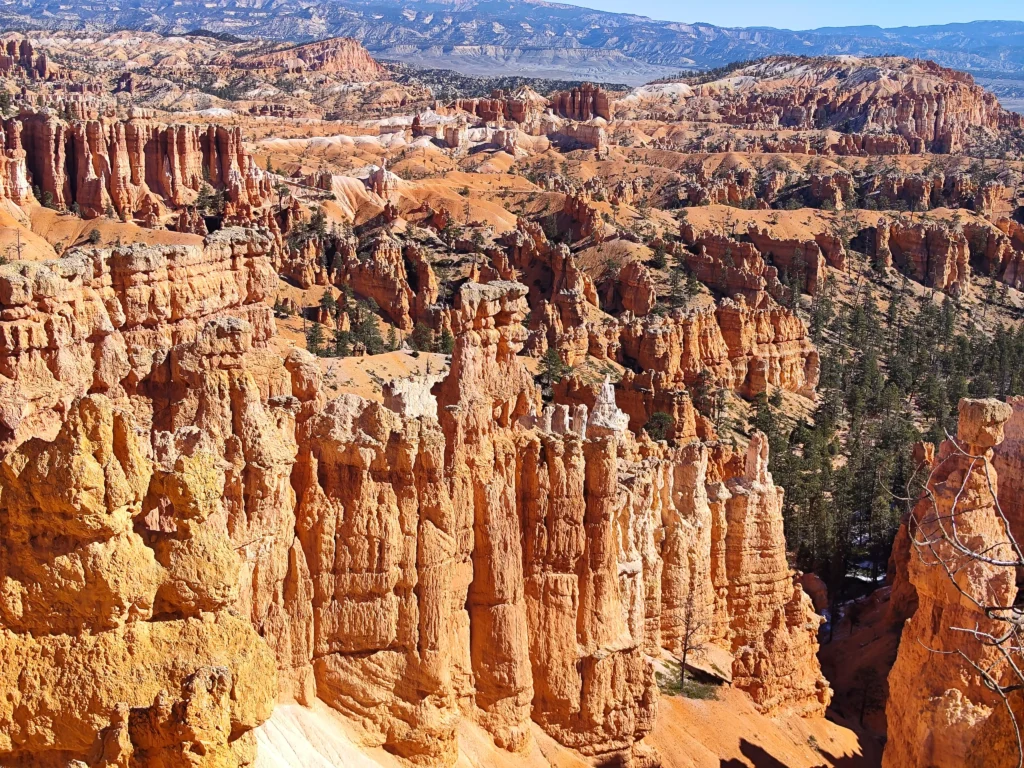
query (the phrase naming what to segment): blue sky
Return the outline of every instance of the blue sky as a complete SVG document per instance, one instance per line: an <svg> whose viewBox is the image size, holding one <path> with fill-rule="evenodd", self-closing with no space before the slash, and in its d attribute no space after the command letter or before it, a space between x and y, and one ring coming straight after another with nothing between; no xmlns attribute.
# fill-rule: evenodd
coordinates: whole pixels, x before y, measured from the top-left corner
<svg viewBox="0 0 1024 768"><path fill-rule="evenodd" d="M704 0L700 2L661 0L562 0L573 4L610 11L635 13L659 19L692 22L701 21L723 26L770 26L793 29L809 29L824 26L839 26L873 24L881 26L916 26L978 20L1024 20L1024 0L868 0L847 0L841 3L830 0L790 0L786 2L773 2L769 0Z"/></svg>

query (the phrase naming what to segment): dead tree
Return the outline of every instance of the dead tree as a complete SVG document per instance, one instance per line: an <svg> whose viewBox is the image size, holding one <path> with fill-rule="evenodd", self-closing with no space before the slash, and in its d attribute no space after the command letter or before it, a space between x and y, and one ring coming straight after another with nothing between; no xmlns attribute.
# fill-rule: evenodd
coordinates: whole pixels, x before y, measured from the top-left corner
<svg viewBox="0 0 1024 768"><path fill-rule="evenodd" d="M908 528L915 560L907 567L921 583L948 584L942 604L964 621L941 626L931 637L943 647L931 647L917 636L916 640L934 654L958 659L972 671L981 688L991 691L1009 716L1010 744L1015 744L1018 768L1024 766L1020 720L1024 707L1024 591L1017 589L1018 574L1024 574L1024 556L1015 536L1014 523L1005 514L997 496L997 482L991 462L992 449L1003 440L1003 427L1012 411L1008 405L995 400L963 400L960 406L960 421L957 440L947 436L916 505L909 502Z"/></svg>
<svg viewBox="0 0 1024 768"><path fill-rule="evenodd" d="M686 668L688 660L701 660L707 655L703 643L707 636L710 627L706 614L695 601L696 590L690 586L685 603L680 638L680 687L681 691L685 688L686 678Z"/></svg>

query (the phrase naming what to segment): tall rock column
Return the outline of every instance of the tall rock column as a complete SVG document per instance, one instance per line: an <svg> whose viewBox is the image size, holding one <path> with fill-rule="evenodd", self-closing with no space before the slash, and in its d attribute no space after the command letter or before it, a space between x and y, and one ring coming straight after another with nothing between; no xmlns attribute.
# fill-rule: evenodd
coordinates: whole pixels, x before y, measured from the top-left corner
<svg viewBox="0 0 1024 768"><path fill-rule="evenodd" d="M1015 569L992 564L970 554L984 552L985 558L1014 561L1016 557L997 505L998 477L992 462L993 449L1003 441L1004 426L1013 413L1010 405L996 400L961 400L957 441L943 441L925 492L915 507L909 528L912 541L907 573L920 602L904 627L897 658L889 677L890 694L887 706L888 738L883 758L884 768L908 768L927 765L936 768L1017 764L1016 744L1008 751L1006 741L1013 726L1006 720L995 735L990 728L1004 710L1000 698L987 687L967 659L988 670L1000 682L1006 681L1007 669L997 649L971 632L1003 634L1007 626L987 616L982 606L1011 606L1017 594Z"/></svg>
<svg viewBox="0 0 1024 768"><path fill-rule="evenodd" d="M452 359L450 375L437 387L438 415L447 443L445 460L452 503L456 509L471 512L473 577L467 597L470 625L470 653L475 682L474 698L479 718L501 747L514 750L527 746L533 684L530 663L519 513L517 509L517 446L511 427L527 411L534 394L533 381L516 356L527 337L521 322L526 313L525 285L497 282L486 285L466 284L459 294L454 321L461 330Z"/></svg>
<svg viewBox="0 0 1024 768"><path fill-rule="evenodd" d="M771 712L781 707L806 714L823 714L831 698L831 692L816 659L817 631L821 621L800 586L795 585L786 558L782 511L783 490L775 486L768 470L768 445L766 436L758 432L752 436L746 455L743 474L728 481L729 497L726 501L725 561L728 587L727 601L734 658L733 679L736 686L748 692L762 711Z"/></svg>
<svg viewBox="0 0 1024 768"><path fill-rule="evenodd" d="M1012 409L1012 414L1004 428L1005 440L993 449L992 463L999 476L999 500L1002 511L1006 514L1011 527L1011 532L1018 543L1024 542L1024 397L1011 397L1007 401Z"/></svg>

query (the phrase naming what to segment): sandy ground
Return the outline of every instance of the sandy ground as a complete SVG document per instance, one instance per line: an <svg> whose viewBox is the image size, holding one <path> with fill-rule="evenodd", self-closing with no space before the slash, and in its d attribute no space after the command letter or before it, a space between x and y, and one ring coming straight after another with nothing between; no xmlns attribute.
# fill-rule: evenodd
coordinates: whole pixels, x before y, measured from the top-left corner
<svg viewBox="0 0 1024 768"><path fill-rule="evenodd" d="M258 753L254 768L408 768L410 764L399 759L379 747L369 746L369 740L350 722L318 700L312 709L295 704L282 704L276 708L271 718L256 731ZM495 747L489 735L473 723L463 720L459 730L460 751L456 768L587 768L591 765L556 743L537 727L533 726L534 741L526 754L511 754Z"/></svg>
<svg viewBox="0 0 1024 768"><path fill-rule="evenodd" d="M814 768L840 765L846 768L870 768L879 764L863 754L856 734L840 725L823 719L806 720L798 717L770 718L759 714L744 693L730 689L722 689L717 700L706 701L664 696L659 701L659 712L655 729L649 740L662 754L664 768Z"/></svg>
<svg viewBox="0 0 1024 768"><path fill-rule="evenodd" d="M718 700L704 701L662 696L655 730L647 740L661 752L664 768L872 768L879 764L877 756L863 755L855 733L827 720L806 720L796 717L774 719L758 714L745 693L723 688ZM408 768L406 764L372 743L354 724L319 701L311 709L295 704L279 704L271 718L256 731L258 752L255 768ZM458 768L587 768L596 764L557 744L536 725L532 725L533 743L525 754L511 754L496 748L488 734L466 719L460 724Z"/></svg>

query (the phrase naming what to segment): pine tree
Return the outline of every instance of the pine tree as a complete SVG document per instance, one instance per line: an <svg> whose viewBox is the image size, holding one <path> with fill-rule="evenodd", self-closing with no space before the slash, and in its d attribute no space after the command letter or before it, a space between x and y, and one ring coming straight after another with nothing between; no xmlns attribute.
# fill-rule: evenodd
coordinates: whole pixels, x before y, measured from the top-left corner
<svg viewBox="0 0 1024 768"><path fill-rule="evenodd" d="M334 331L332 340L334 351L334 356L339 357L349 357L352 353L352 338L350 332L337 329Z"/></svg>
<svg viewBox="0 0 1024 768"><path fill-rule="evenodd" d="M417 322L410 336L410 344L416 350L422 352L428 352L433 349L434 341L434 334L432 330L422 322Z"/></svg>
<svg viewBox="0 0 1024 768"><path fill-rule="evenodd" d="M549 386L551 386L559 382L567 375L569 368L562 360L554 346L549 346L540 361L539 368L539 375L543 382Z"/></svg>
<svg viewBox="0 0 1024 768"><path fill-rule="evenodd" d="M379 328L378 319L372 308L376 306L376 302L371 299L366 302L360 302L357 308L356 315L352 329L352 338L363 345L369 355L382 354L385 350L385 344Z"/></svg>
<svg viewBox="0 0 1024 768"><path fill-rule="evenodd" d="M307 330L306 335L307 350L316 355L321 355L323 351L322 347L324 342L323 331L323 326L319 323L313 322Z"/></svg>
<svg viewBox="0 0 1024 768"><path fill-rule="evenodd" d="M455 345L455 339L449 328L443 328L438 346L438 352L446 355L450 355L453 353Z"/></svg>
<svg viewBox="0 0 1024 768"><path fill-rule="evenodd" d="M644 429L653 440L658 441L667 440L669 433L675 428L675 421L670 414L660 411L653 413L648 421L644 426Z"/></svg>

